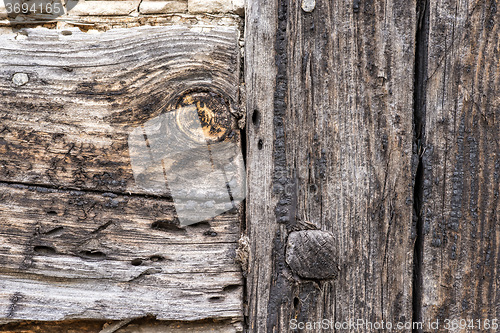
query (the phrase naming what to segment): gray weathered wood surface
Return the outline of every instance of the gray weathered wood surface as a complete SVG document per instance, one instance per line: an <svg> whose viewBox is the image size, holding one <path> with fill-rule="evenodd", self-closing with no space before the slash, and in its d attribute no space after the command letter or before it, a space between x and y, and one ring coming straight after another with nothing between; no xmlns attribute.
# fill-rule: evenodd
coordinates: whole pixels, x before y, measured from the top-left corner
<svg viewBox="0 0 500 333"><path fill-rule="evenodd" d="M453 330L459 332L494 331L493 319L500 319L499 136L499 15L496 1L340 1L249 1L246 21L246 74L248 122L248 172L247 231L250 241L249 270L247 284L249 332L284 332L290 330L290 321L317 323L324 319L342 323L359 320L372 322L411 323L403 331L427 332ZM311 229L332 232L337 237L335 246L320 246ZM428 324L437 320L441 323L437 330L430 329ZM462 325L465 319L468 327L453 326L453 320ZM335 263L339 265L339 277L335 278ZM410 321L424 322L421 329ZM333 332L331 327L314 331ZM331 269L332 277L323 276ZM296 237L299 229L305 236Z"/></svg>
<svg viewBox="0 0 500 333"><path fill-rule="evenodd" d="M53 320L73 318L120 319L153 315L160 319L223 319L188 323L132 322L118 332L194 331L235 332L246 314L247 332L290 332L290 320L315 323L324 319L342 323L360 319L374 323L424 321L424 329L406 327L402 332L445 332L445 320L482 320L456 332L486 331L483 320L500 319L499 128L499 14L496 0L425 1L248 1L245 34L245 73L247 128L248 197L244 227L248 238L238 240L242 210L231 211L205 222L183 227L177 222L170 192L161 187L154 189L138 186L131 169L127 138L131 129L180 103L185 91L213 91L239 117L240 71L236 29L171 27L118 30L100 35L39 30L0 38L0 137L0 307L4 318ZM241 143L236 121L221 110L222 120L234 143ZM37 333L71 325L63 322L39 326ZM440 329L432 330L425 325L439 319ZM245 281L233 258L243 262ZM95 322L78 322L76 328L95 326ZM246 302L241 296L246 282Z"/></svg>
<svg viewBox="0 0 500 333"><path fill-rule="evenodd" d="M436 1L429 4L428 39L426 73L426 91L425 108L422 115L424 130L421 149L423 182L421 215L423 232L422 285L422 315L423 321L453 319L474 321L474 328L466 332L493 331L478 325L477 320L500 320L500 84L500 39L498 1Z"/></svg>
<svg viewBox="0 0 500 333"><path fill-rule="evenodd" d="M157 116L176 103L182 93L191 89L211 89L227 97L234 109L238 109L239 72L238 31L234 28L205 28L208 32L201 32L196 28L175 26L161 29L145 27L126 30L114 30L101 34L84 34L77 29L70 35L55 30L31 29L26 37L23 33L2 35L1 64L0 69L3 107L1 129L2 137L0 178L5 181L61 186L91 190L141 193L151 193L137 185L132 173L128 151L128 136L134 128ZM16 73L28 74L29 82L21 86L13 84L12 79ZM167 197L169 192L153 192Z"/></svg>
<svg viewBox="0 0 500 333"><path fill-rule="evenodd" d="M204 29L173 26L118 29L100 34L39 29L29 29L24 32L0 36L0 252L0 317L5 320L56 320L86 318L119 320L150 315L163 320L231 319L225 330L233 331L237 328L231 323L242 319L242 272L235 260L242 212L239 208L193 225L183 226L176 222L176 211L169 192L150 191L137 185L132 172L127 139L131 130L175 106L186 92L211 93L228 105L227 119L238 113L239 65L238 30L234 28L208 27ZM236 118L224 123L233 143L240 144L239 132Z"/></svg>
<svg viewBox="0 0 500 333"><path fill-rule="evenodd" d="M249 324L249 332L287 332L291 318L304 322L320 321L324 319L342 322L361 319L372 322L410 320L412 316L412 274L413 268L412 199L413 188L412 165L413 67L415 47L416 17L414 1L359 2L345 1L317 1L313 10L303 11L300 1L248 1L245 38L248 129L248 169L247 226L251 245L247 285ZM293 273L285 262L287 237L291 231L311 228L310 224L335 235L337 252L331 255L331 261L337 260L340 271L337 279L303 279Z"/></svg>

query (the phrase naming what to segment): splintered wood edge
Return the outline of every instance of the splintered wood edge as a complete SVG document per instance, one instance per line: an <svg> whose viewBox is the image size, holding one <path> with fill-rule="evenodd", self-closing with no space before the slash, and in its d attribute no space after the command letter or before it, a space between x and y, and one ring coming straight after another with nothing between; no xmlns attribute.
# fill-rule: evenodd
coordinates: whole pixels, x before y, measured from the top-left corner
<svg viewBox="0 0 500 333"><path fill-rule="evenodd" d="M43 333L62 332L72 328L75 332L96 333L112 333L116 332L125 333L156 333L160 332L177 333L183 333L187 332L196 333L206 333L210 332L227 333L234 333L243 332L243 327L241 322L233 320L207 320L184 322L186 321L158 321L151 317L143 318L132 318L120 321L100 320L78 320L56 321L49 322L43 321L35 321L13 322L7 323L0 321L0 330L5 333L12 333L27 329L29 333Z"/></svg>

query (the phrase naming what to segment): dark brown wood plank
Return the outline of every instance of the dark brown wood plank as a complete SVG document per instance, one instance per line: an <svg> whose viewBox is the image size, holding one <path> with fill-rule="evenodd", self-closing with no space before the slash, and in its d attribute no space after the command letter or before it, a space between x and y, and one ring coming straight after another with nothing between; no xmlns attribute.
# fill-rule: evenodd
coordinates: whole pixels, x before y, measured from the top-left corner
<svg viewBox="0 0 500 333"><path fill-rule="evenodd" d="M413 263L412 204L413 189L412 164L413 72L416 24L416 2L398 1L381 2L361 1L338 2L324 1L309 2L277 0L268 2L249 1L246 19L246 76L248 121L248 171L247 230L250 241L250 254L248 282L249 331L254 332L284 332L290 330L290 320L317 322L324 319L343 322L352 320L406 322L412 319L412 271ZM327 267L328 275L335 276L335 263L340 270L337 279L300 278L302 270L295 272L286 263L297 262L287 258L290 236L291 231L316 228L325 232L319 239L313 232L303 238L318 245L334 236L337 243L317 256L308 246L301 246L301 259L317 271L322 267ZM326 258L330 259L329 266L320 266Z"/></svg>
<svg viewBox="0 0 500 333"><path fill-rule="evenodd" d="M425 108L422 115L425 129L420 151L422 158L422 194L423 204L420 212L423 225L422 301L422 316L425 321L439 320L443 329L446 320L467 320L467 328L458 328L455 332L494 332L484 325L488 319L491 329L492 319L500 320L500 187L500 148L499 141L500 97L499 14L496 1L436 1L430 3L429 11L428 54Z"/></svg>

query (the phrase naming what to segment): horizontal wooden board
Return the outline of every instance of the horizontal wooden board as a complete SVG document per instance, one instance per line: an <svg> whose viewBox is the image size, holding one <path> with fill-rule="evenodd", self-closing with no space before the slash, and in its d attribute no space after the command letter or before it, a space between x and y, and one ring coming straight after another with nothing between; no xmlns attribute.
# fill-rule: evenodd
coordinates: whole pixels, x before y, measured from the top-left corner
<svg viewBox="0 0 500 333"><path fill-rule="evenodd" d="M175 223L175 212L172 201L147 198L141 196L59 190L33 186L0 184L0 309L3 319L58 320L73 318L120 319L154 314L159 319L189 319L241 317L241 291L242 279L239 266L235 262L239 225L238 220L239 212L228 213L198 224L183 227Z"/></svg>
<svg viewBox="0 0 500 333"><path fill-rule="evenodd" d="M128 138L135 128L171 109L186 92L206 91L219 96L233 113L238 113L239 70L238 31L233 28L190 28L175 26L171 27L144 27L132 29L118 29L100 34L88 34L77 31L65 32L43 29L31 29L23 34L9 34L0 36L0 94L3 102L0 106L0 181L17 182L71 188L121 192L150 193L169 196L168 190L155 191L136 185L131 167ZM29 82L17 86L14 78L16 73L26 74ZM239 142L239 132L233 123L233 142Z"/></svg>
<svg viewBox="0 0 500 333"><path fill-rule="evenodd" d="M193 320L205 318L239 318L241 314L241 299L233 288L230 293L225 293L220 289L214 289L214 286L222 281L229 283L235 279L237 273L225 274L202 274L197 278L191 274L182 274L170 279L168 286L157 280L154 286L152 281L147 287L141 288L126 283L114 282L74 280L38 280L30 276L22 276L2 274L0 282L1 290L0 297L3 317L19 320L61 320L77 318L112 319L117 320L152 315L161 320ZM195 287L191 281L196 279L201 282ZM145 276L146 281L151 280Z"/></svg>
<svg viewBox="0 0 500 333"><path fill-rule="evenodd" d="M147 268L161 268L162 272L171 274L231 271L239 271L234 262L235 250L239 229L237 214L225 214L198 224L182 227L175 223L175 212L172 202L138 197L95 194L75 191L65 191L34 187L0 184L0 218L2 222L0 237L0 260L3 270L21 271L38 274L64 277L107 278L126 282ZM138 265L140 259L144 264Z"/></svg>
<svg viewBox="0 0 500 333"><path fill-rule="evenodd" d="M227 186L234 190L233 182L242 183L243 159L239 151L240 135L237 125L239 80L238 31L234 28L214 28L196 29L174 26L114 30L100 34L30 29L25 32L0 36L0 154L0 320L122 319L150 316L163 320L229 319L234 323L242 319L242 273L235 260L240 229L241 207L237 202L242 199L235 191L230 207L202 196L213 188L215 176L223 177L202 168L215 169L229 151L232 165L223 172ZM155 119L167 119L167 112L174 112L183 132L175 136L197 140L196 134L204 133L209 141L211 164L176 164L173 158L163 158L162 171L172 180L182 172L186 182L173 199L167 185L159 191L142 186L142 171L132 170L134 155L155 151L156 126L147 126ZM201 205L212 206L217 214L187 226L179 222L179 201L182 196L199 200ZM209 118L206 125L190 128L192 115L177 110L193 110L189 103L198 105L198 113ZM179 139L175 147L193 147L188 139ZM146 141L131 140L131 133L140 133L133 137L141 139L142 130ZM200 178L190 177L189 167L199 167L193 174ZM152 169L136 158L136 166ZM185 163L190 160L180 151Z"/></svg>

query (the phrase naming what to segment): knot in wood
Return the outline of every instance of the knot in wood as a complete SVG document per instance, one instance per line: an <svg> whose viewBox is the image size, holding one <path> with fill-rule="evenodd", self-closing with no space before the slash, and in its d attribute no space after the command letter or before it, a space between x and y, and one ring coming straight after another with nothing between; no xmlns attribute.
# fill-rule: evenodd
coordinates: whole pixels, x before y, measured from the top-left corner
<svg viewBox="0 0 500 333"><path fill-rule="evenodd" d="M303 230L289 233L286 250L286 261L294 273L298 274L301 278L320 279L333 279L337 277L338 271L337 245L333 234L330 232L318 230Z"/></svg>
<svg viewBox="0 0 500 333"><path fill-rule="evenodd" d="M230 111L230 107L224 98L215 92L207 91L191 91L182 95L179 99L176 106L177 112L177 123L180 129L192 139L196 141L212 143L223 141L235 126L235 120ZM199 118L193 117L193 112L181 112L188 109L195 107Z"/></svg>

